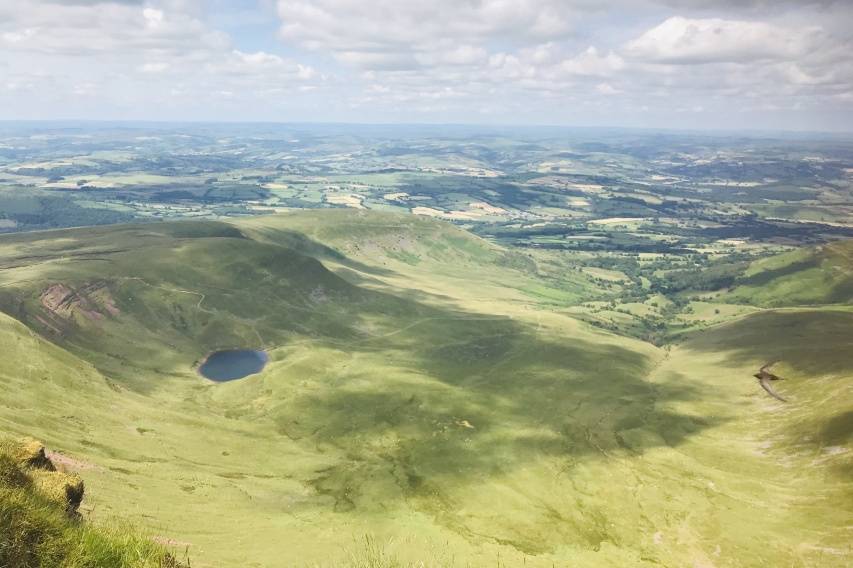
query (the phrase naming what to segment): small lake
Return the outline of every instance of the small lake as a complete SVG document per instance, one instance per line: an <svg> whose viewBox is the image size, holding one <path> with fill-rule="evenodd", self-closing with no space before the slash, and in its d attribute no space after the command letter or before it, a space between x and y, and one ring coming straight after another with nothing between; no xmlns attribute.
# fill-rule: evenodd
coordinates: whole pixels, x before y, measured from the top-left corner
<svg viewBox="0 0 853 568"><path fill-rule="evenodd" d="M217 382L225 382L243 378L262 371L268 361L268 355L264 351L246 350L225 350L215 352L209 355L199 368L200 375Z"/></svg>

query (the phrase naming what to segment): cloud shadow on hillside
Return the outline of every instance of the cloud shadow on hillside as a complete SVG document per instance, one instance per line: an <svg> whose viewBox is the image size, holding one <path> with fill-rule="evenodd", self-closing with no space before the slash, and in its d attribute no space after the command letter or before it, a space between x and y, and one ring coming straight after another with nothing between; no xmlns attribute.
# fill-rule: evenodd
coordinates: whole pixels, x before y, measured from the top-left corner
<svg viewBox="0 0 853 568"><path fill-rule="evenodd" d="M534 327L514 320L477 321L472 313L421 307L436 317L397 335L374 342L361 342L346 346L331 343L326 346L370 357L384 354L387 367L346 377L345 382L297 396L275 412L280 433L310 445L333 446L345 451L352 461L342 469L355 467L375 472L394 471L402 494L414 498L451 486L470 484L545 460L557 461L568 469L579 460L635 455L656 447L674 447L724 420L720 417L687 416L667 409L672 402L702 399L703 388L683 380L652 384L645 379L653 363L645 355L613 343L594 343L586 339L542 337ZM348 479L343 470L325 472L322 486L334 494L333 478Z"/></svg>

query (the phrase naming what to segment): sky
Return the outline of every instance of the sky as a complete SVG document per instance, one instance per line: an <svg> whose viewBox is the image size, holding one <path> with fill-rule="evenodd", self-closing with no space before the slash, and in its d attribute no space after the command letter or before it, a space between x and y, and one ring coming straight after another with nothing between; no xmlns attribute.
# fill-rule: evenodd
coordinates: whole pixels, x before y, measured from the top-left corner
<svg viewBox="0 0 853 568"><path fill-rule="evenodd" d="M853 131L853 0L112 0L0 0L0 120L82 119L107 120L511 124L698 129Z"/></svg>

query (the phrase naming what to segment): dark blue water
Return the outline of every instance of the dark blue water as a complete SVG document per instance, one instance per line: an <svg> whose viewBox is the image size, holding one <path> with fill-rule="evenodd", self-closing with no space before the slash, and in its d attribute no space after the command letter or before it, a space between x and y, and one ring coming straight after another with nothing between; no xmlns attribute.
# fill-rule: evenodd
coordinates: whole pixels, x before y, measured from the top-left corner
<svg viewBox="0 0 853 568"><path fill-rule="evenodd" d="M205 377L213 381L222 382L240 379L259 372L263 369L268 360L268 356L264 351L246 350L225 350L212 353L200 367L199 372Z"/></svg>

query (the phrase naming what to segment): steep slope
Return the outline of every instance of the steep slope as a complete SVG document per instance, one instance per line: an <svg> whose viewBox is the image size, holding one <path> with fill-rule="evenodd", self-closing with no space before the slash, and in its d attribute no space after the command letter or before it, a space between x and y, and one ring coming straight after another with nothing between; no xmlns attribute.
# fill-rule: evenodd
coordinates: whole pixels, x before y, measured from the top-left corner
<svg viewBox="0 0 853 568"><path fill-rule="evenodd" d="M757 361L781 355L753 337L762 328L748 320L740 344L722 343L733 330L709 330L668 351L597 330L536 303L523 289L538 283L535 265L447 224L405 217L332 211L213 223L182 223L115 227L20 235L0 240L0 335L3 351L16 353L0 361L0 424L4 431L41 437L85 467L91 509L82 511L96 521L118 514L156 531L164 540L189 544L194 566L343 565L365 538L404 562L440 565L718 565L843 565L843 538L832 528L851 508L831 504L821 482L831 469L808 469L796 446L782 442L772 460L762 453L758 420L769 404L751 376ZM212 348L266 347L271 361L263 373L233 383L213 384L197 376L192 365ZM832 380L820 369L801 368L802 378L816 381L822 397L848 401L840 378L853 369L849 356L841 353ZM832 326L814 330L816 345L840 331ZM802 466L795 480L786 480L780 462ZM779 337L778 350L797 346L793 338ZM789 424L813 411L801 406ZM784 499L760 484L769 479ZM830 457L845 456L846 441ZM752 344L754 354L735 356ZM839 422L830 411L822 420Z"/></svg>
<svg viewBox="0 0 853 568"><path fill-rule="evenodd" d="M700 508L691 513L712 525L722 554L707 559L713 564L753 566L784 563L797 566L843 566L850 562L848 529L853 513L853 412L853 310L845 309L788 309L750 314L693 334L671 349L670 355L651 377L656 384L689 382L707 391L707 396L666 406L671 411L719 421L720 425L704 436L690 437L679 447L678 462L694 462L698 482L704 483L716 506L712 509ZM769 396L752 375L769 362L772 372L784 378L773 386L788 402L780 402ZM672 524L669 535L685 540L683 524ZM711 548L706 536L692 535L695 545ZM759 541L760 547L730 536L738 533ZM746 514L734 503L747 503L752 512ZM718 541L728 539L729 547Z"/></svg>
<svg viewBox="0 0 853 568"><path fill-rule="evenodd" d="M418 316L417 306L355 287L327 270L320 262L293 249L251 240L229 225L218 223L177 223L65 231L24 235L4 241L0 248L3 270L0 274L0 309L59 344L68 346L112 374L132 382L136 367L168 373L187 368L206 353L220 347L266 347L281 344L297 335L321 336L338 341L368 336L358 327L363 319L389 320L389 326Z"/></svg>
<svg viewBox="0 0 853 568"><path fill-rule="evenodd" d="M77 516L77 509L83 496L83 482L78 476L57 470L54 461L60 462L64 456L46 453L44 447L35 440L0 440L0 565L18 568L35 568L45 566L61 566L65 568L181 568L185 565L155 542L120 526L105 527L93 526L80 522Z"/></svg>

